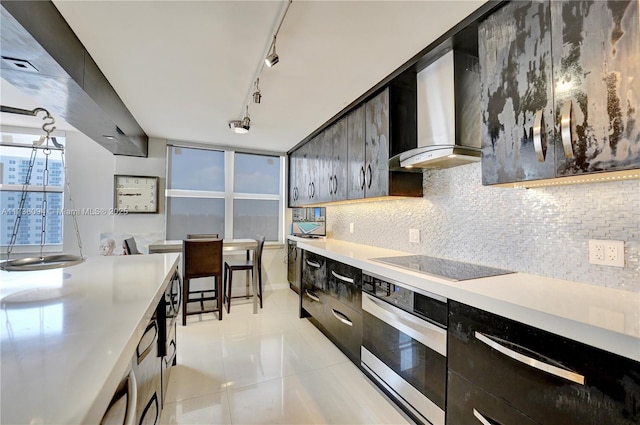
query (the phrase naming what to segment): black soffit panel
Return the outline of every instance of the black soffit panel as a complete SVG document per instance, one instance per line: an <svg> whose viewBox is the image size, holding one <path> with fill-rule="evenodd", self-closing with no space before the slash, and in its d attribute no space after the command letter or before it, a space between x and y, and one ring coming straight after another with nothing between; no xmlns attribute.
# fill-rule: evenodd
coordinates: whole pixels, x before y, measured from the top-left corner
<svg viewBox="0 0 640 425"><path fill-rule="evenodd" d="M0 30L1 75L4 79L20 89L53 114L60 117L114 154L141 157L147 157L148 137L127 108L57 9L51 1L6 1L2 0ZM15 107L22 105L3 105Z"/></svg>

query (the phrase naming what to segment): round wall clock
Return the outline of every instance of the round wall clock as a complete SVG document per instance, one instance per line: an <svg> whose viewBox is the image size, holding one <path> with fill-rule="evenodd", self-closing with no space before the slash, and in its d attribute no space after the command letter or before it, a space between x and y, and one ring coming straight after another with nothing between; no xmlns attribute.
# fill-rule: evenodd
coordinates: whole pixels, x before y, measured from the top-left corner
<svg viewBox="0 0 640 425"><path fill-rule="evenodd" d="M149 176L114 175L114 208L120 212L135 213L158 213L158 177Z"/></svg>

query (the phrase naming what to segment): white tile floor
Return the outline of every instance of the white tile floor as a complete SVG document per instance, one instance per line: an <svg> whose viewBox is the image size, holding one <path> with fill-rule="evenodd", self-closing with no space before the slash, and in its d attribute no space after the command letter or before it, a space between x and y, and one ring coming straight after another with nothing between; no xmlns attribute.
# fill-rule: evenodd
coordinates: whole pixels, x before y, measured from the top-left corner
<svg viewBox="0 0 640 425"><path fill-rule="evenodd" d="M189 316L186 327L177 325L177 364L172 371L167 393L167 400L161 418L161 424L405 424L410 421L332 343L307 320L298 318L298 297L293 291L286 289L265 293L264 306L257 316L251 313L251 303L232 304L231 313L219 321L211 314Z"/></svg>

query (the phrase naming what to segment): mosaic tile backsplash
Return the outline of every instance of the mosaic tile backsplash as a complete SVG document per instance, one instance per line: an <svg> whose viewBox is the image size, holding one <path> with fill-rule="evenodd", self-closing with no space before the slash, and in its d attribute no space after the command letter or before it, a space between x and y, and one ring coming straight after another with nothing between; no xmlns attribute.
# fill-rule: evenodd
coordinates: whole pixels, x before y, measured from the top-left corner
<svg viewBox="0 0 640 425"><path fill-rule="evenodd" d="M518 271L632 291L640 293L640 180L529 189L501 188L481 185L481 169L478 163L448 169L424 172L424 197L419 199L392 200L327 206L328 236L336 239ZM625 268L588 264L588 239L623 240L625 245ZM420 229L420 243L409 243L409 229ZM353 234L349 232L349 223L354 223L355 230Z"/></svg>

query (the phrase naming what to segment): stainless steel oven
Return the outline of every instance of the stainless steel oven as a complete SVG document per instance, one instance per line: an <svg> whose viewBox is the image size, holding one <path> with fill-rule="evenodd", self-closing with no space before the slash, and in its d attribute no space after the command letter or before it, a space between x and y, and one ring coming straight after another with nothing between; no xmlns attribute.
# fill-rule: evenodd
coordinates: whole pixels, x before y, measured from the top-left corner
<svg viewBox="0 0 640 425"><path fill-rule="evenodd" d="M447 298L415 289L401 283L363 272L362 283L363 337L361 351L361 363L364 370L388 392L415 420L436 425L445 425L445 404L447 369Z"/></svg>

